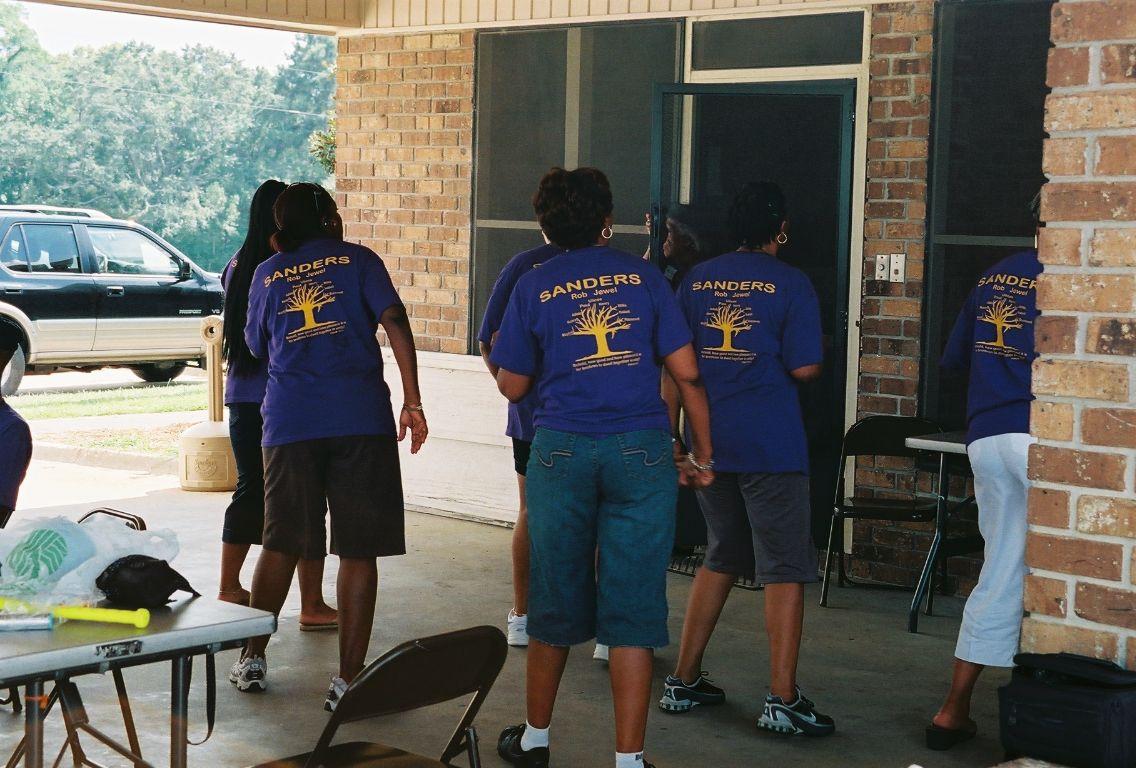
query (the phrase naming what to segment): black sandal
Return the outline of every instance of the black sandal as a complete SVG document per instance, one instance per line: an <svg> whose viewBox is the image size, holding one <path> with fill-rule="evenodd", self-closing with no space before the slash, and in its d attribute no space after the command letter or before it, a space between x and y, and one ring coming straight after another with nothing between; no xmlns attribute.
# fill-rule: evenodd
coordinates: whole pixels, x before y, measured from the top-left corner
<svg viewBox="0 0 1136 768"><path fill-rule="evenodd" d="M974 738L977 732L977 728L950 729L941 727L932 722L925 729L926 745L930 750L945 751L959 744Z"/></svg>

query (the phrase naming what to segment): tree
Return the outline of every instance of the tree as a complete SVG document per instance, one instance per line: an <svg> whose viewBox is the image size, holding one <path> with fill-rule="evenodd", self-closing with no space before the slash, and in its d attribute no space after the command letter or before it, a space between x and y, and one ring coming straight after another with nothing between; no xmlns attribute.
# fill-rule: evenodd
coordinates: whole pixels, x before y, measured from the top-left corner
<svg viewBox="0 0 1136 768"><path fill-rule="evenodd" d="M327 184L334 175L334 165L329 172L311 149L320 132L330 132L334 143L334 128L328 128L334 106L336 47L335 38L323 36L298 36L286 62L271 79L271 93L266 105L282 111L262 112L255 126L250 126L248 159L251 166L251 175L260 179L279 178L291 181L310 181Z"/></svg>
<svg viewBox="0 0 1136 768"><path fill-rule="evenodd" d="M722 331L723 339L721 346L708 348L715 351L731 352L745 350L737 350L733 345L734 338L738 333L752 329L752 309L732 302L723 302L715 307L708 313L706 321L700 323L704 326Z"/></svg>
<svg viewBox="0 0 1136 768"><path fill-rule="evenodd" d="M978 318L983 322L989 323L995 326L997 336L992 346L1005 347L1004 338L1005 329L1021 329L1026 322L1024 318L1024 308L1013 300L1006 297L1001 297L987 303L982 308L983 314Z"/></svg>
<svg viewBox="0 0 1136 768"><path fill-rule="evenodd" d="M336 144L336 121L333 113L328 122L328 130L316 130L309 138L309 153L326 173L330 176L334 176L335 172Z"/></svg>
<svg viewBox="0 0 1136 768"><path fill-rule="evenodd" d="M333 103L335 50L334 38L298 35L286 64L274 71L249 67L232 55L204 46L190 46L173 53L137 43L81 49L54 57L46 53L23 21L20 6L0 1L0 202L99 208L112 216L132 219L151 228L207 269L219 270L241 243L250 197L265 178L328 182L328 174L308 152L312 131L324 128Z"/></svg>
<svg viewBox="0 0 1136 768"><path fill-rule="evenodd" d="M594 301L583 306L573 314L570 320L571 330L563 335L568 336L593 336L597 346L597 352L593 355L583 357L579 360L600 359L623 353L617 351L611 351L608 338L613 338L617 332L629 329L638 318L631 318L629 310L625 304L613 305L604 302Z"/></svg>
<svg viewBox="0 0 1136 768"><path fill-rule="evenodd" d="M334 302L339 293L330 290L331 283L322 283L306 282L294 287L285 298L283 302L283 308L280 313L302 312L305 324L298 331L313 329L330 323L318 323L315 318L315 313L320 309Z"/></svg>

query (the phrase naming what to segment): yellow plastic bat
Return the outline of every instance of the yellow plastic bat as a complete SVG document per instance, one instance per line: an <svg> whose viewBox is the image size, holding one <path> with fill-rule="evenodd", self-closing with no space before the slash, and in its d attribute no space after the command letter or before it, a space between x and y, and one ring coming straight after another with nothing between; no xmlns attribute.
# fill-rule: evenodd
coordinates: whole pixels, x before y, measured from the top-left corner
<svg viewBox="0 0 1136 768"><path fill-rule="evenodd" d="M0 598L0 611L5 609L35 613L51 613L56 619L125 624L140 628L146 628L150 621L150 612L146 609L125 610L93 607L60 605L56 606L40 606L9 598Z"/></svg>

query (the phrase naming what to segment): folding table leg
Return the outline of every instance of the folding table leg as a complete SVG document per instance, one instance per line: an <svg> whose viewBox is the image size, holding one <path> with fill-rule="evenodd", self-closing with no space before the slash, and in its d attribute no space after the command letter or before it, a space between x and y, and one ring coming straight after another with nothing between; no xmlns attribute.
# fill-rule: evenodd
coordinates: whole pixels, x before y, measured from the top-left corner
<svg viewBox="0 0 1136 768"><path fill-rule="evenodd" d="M946 526L949 484L946 468L946 453L940 453L936 508L936 522L935 531L925 564L919 578L909 611L908 624L908 632L917 633L919 612L924 598L928 596L928 589L933 586L933 575L938 564Z"/></svg>
<svg viewBox="0 0 1136 768"><path fill-rule="evenodd" d="M188 729L188 704L191 657L183 656L173 659L171 671L171 691L170 768L187 768Z"/></svg>
<svg viewBox="0 0 1136 768"><path fill-rule="evenodd" d="M43 680L35 680L27 683L25 699L26 706L25 721L25 768L43 768L43 728L47 702L43 694Z"/></svg>
<svg viewBox="0 0 1136 768"><path fill-rule="evenodd" d="M5 764L5 768L16 768L24 757L27 749L27 735L25 733L16 746L8 760ZM46 717L58 700L58 691L54 686L52 691L47 697L46 704L43 709L43 717Z"/></svg>
<svg viewBox="0 0 1136 768"><path fill-rule="evenodd" d="M129 699L121 669L116 668L112 672L122 714L124 726L127 735L130 751L141 758L142 752L133 717Z"/></svg>
<svg viewBox="0 0 1136 768"><path fill-rule="evenodd" d="M137 768L152 768L149 763L145 762L138 753L91 725L79 691L73 682L66 680L59 683L60 695L60 703L67 729L69 746L71 745L76 766L90 766L90 768L101 768L103 767L89 760L83 751L79 741L79 732L85 733L130 761Z"/></svg>

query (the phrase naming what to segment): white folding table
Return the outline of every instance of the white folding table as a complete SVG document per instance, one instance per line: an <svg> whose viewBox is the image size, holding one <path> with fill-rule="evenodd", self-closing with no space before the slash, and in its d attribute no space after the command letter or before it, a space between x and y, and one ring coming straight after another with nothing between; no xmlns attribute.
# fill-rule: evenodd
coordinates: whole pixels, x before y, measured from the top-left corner
<svg viewBox="0 0 1136 768"><path fill-rule="evenodd" d="M187 767L187 711L192 657L241 646L250 638L274 633L277 619L270 613L202 597L178 600L164 608L152 611L150 624L144 630L125 625L70 621L57 626L54 630L4 632L0 644L0 690L21 685L26 687L24 763L27 768L43 767L43 723L48 698L44 693L45 683L54 682L57 688L68 685L73 677L168 661L172 662L171 681L170 768ZM136 764L145 765L139 756Z"/></svg>

